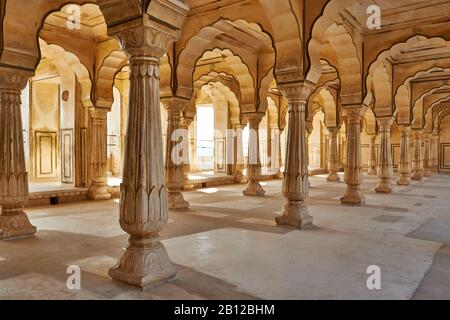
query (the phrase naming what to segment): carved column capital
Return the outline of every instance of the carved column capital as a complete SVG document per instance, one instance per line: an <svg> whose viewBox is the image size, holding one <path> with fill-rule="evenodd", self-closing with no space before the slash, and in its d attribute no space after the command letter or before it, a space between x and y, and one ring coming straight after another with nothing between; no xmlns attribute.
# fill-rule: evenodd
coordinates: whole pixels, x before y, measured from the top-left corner
<svg viewBox="0 0 450 320"><path fill-rule="evenodd" d="M33 73L28 71L24 71L19 69L13 69L5 67L0 67L0 91L6 91L4 90L13 91L17 91L21 92L26 86L28 81L33 75Z"/></svg>
<svg viewBox="0 0 450 320"><path fill-rule="evenodd" d="M259 127L259 125L262 120L264 116L264 114L262 113L249 113L251 114L246 114L245 116L249 124L251 129L258 129Z"/></svg>
<svg viewBox="0 0 450 320"><path fill-rule="evenodd" d="M402 135L409 135L409 134L411 130L410 126L404 125L400 125L399 128Z"/></svg>
<svg viewBox="0 0 450 320"><path fill-rule="evenodd" d="M132 57L141 56L147 56L151 57L162 58L167 51L168 46L178 38L179 34L178 32L174 33L170 33L158 29L152 26L140 25L139 26L121 30L113 34L119 41L121 45Z"/></svg>
<svg viewBox="0 0 450 320"><path fill-rule="evenodd" d="M308 82L301 82L299 83L291 83L279 85L279 90L283 93L284 97L288 100L289 105L294 105L299 104L305 106L310 96L315 88L315 84Z"/></svg>
<svg viewBox="0 0 450 320"><path fill-rule="evenodd" d="M367 109L367 106L357 104L359 105L348 105L342 106L343 111L344 109L345 114L347 117L347 121L361 121Z"/></svg>
<svg viewBox="0 0 450 320"><path fill-rule="evenodd" d="M170 98L166 98L162 99L163 104L165 109L170 113L171 112L180 113L184 111L189 103L189 101L182 98L172 97Z"/></svg>
<svg viewBox="0 0 450 320"><path fill-rule="evenodd" d="M95 120L105 120L107 119L107 115L110 110L108 109L102 108L98 108L92 107L94 108L89 108L89 113L92 119Z"/></svg>
<svg viewBox="0 0 450 320"><path fill-rule="evenodd" d="M377 118L377 120L379 127L381 131L387 130L391 130L391 129L393 122L394 119L391 117L387 117L385 118Z"/></svg>

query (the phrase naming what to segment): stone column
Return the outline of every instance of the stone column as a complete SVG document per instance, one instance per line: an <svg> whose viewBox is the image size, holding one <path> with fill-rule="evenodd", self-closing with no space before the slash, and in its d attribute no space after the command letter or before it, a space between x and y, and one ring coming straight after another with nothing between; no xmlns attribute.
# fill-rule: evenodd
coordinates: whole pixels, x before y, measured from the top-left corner
<svg viewBox="0 0 450 320"><path fill-rule="evenodd" d="M347 106L342 106L347 115L346 134L346 159L344 180L347 185L346 191L340 200L342 204L361 205L364 203L365 199L360 190L360 186L362 182L363 178L361 155L361 121L367 108L362 105L351 105Z"/></svg>
<svg viewBox="0 0 450 320"><path fill-rule="evenodd" d="M281 140L284 129L279 129L279 138L278 136L279 141L278 145L277 164L277 171L275 175L276 178L279 179L283 179L283 174L281 170L282 165L283 167L282 148L282 142Z"/></svg>
<svg viewBox="0 0 450 320"><path fill-rule="evenodd" d="M391 181L393 174L392 153L391 134L391 130L393 119L389 117L390 118L381 118L377 119L379 125L381 142L380 144L379 157L378 175L379 179L378 184L375 190L378 193L392 193L392 186Z"/></svg>
<svg viewBox="0 0 450 320"><path fill-rule="evenodd" d="M109 110L104 108L90 108L89 111L90 116L88 129L89 135L89 153L90 175L89 198L95 200L103 200L110 199L111 195L107 189L107 114Z"/></svg>
<svg viewBox="0 0 450 320"><path fill-rule="evenodd" d="M414 149L413 170L413 174L411 178L413 180L420 181L422 178L422 164L423 166L422 158L422 154L421 137L422 131L420 130L414 130Z"/></svg>
<svg viewBox="0 0 450 320"><path fill-rule="evenodd" d="M243 141L243 131L246 125L240 124L234 126L234 132L235 130L234 139L234 179L236 183L245 183L245 178L244 172L245 166L244 152Z"/></svg>
<svg viewBox="0 0 450 320"><path fill-rule="evenodd" d="M168 221L168 204L164 170L159 83L159 69L162 57L165 53L170 42L174 40L175 36L155 29L145 24L121 31L119 30L114 34L119 37L126 50L130 55L130 96L124 165L123 179L120 196L120 226L130 235L128 247L124 250L121 258L117 265L110 269L109 275L114 279L126 282L141 287L160 284L175 277L177 269L171 262L164 246L159 240L159 232L164 228Z"/></svg>
<svg viewBox="0 0 450 320"><path fill-rule="evenodd" d="M264 115L264 114L258 113L248 114L248 122L250 126L249 139L248 165L247 168L248 184L246 188L243 192L244 195L251 196L264 196L265 192L259 182L261 174L261 166L259 146L259 125Z"/></svg>
<svg viewBox="0 0 450 320"><path fill-rule="evenodd" d="M184 162L183 171L184 189L191 189L194 185L190 184L189 175L191 166L191 162L190 151L191 147L189 137L189 127L193 121L193 120L194 119L190 118L183 117L180 123L180 127L183 131L183 143L184 147L182 151L183 161Z"/></svg>
<svg viewBox="0 0 450 320"><path fill-rule="evenodd" d="M188 102L177 98L172 98L164 101L164 105L167 111L167 135L165 167L166 171L166 184L168 195L168 199L169 209L174 210L187 210L189 207L189 202L185 201L182 192L184 184L184 157L182 153L183 148L179 148L186 143L182 143L182 137L177 132L179 133L180 125L181 114ZM179 139L175 141L174 139Z"/></svg>
<svg viewBox="0 0 450 320"><path fill-rule="evenodd" d="M21 92L26 86L28 80L33 74L18 70L16 70L0 67L0 143L1 147L0 158L0 204L1 208L0 219L0 240L19 238L33 235L36 231L36 227L31 224L24 210L29 194L28 183L28 175L26 168L21 113Z"/></svg>
<svg viewBox="0 0 450 320"><path fill-rule="evenodd" d="M434 132L431 138L431 150L432 168L432 172L434 173L438 173L439 169L439 134L434 134Z"/></svg>
<svg viewBox="0 0 450 320"><path fill-rule="evenodd" d="M424 133L422 137L423 143L424 143L423 162L423 170L424 168L423 175L425 177L429 177L432 175L432 171L431 150L431 134L427 133Z"/></svg>
<svg viewBox="0 0 450 320"><path fill-rule="evenodd" d="M288 102L288 121L286 155L283 188L283 194L287 201L283 209L282 216L276 218L277 224L302 229L313 228L313 218L309 215L308 210L304 202L309 193L308 161L307 160L305 113L308 99L314 87L303 84L295 83L279 86Z"/></svg>
<svg viewBox="0 0 450 320"><path fill-rule="evenodd" d="M377 160L376 147L375 145L377 136L375 133L374 135L370 135L370 146L369 155L368 166L368 170L367 174L370 175L377 175Z"/></svg>
<svg viewBox="0 0 450 320"><path fill-rule="evenodd" d="M411 167L409 145L409 138L410 126L401 126L400 129L401 132L400 159L398 171L398 176L397 185L410 185L411 175Z"/></svg>
<svg viewBox="0 0 450 320"><path fill-rule="evenodd" d="M339 166L338 140L339 127L334 127L332 128L328 128L329 132L329 147L328 168L329 174L326 181L333 182L339 182L340 178L338 174Z"/></svg>

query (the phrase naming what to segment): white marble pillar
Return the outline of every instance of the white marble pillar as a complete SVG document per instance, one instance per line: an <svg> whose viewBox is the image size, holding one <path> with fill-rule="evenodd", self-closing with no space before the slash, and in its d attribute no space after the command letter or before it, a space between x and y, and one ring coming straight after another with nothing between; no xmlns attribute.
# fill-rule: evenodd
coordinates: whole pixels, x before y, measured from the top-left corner
<svg viewBox="0 0 450 320"><path fill-rule="evenodd" d="M183 142L183 136L180 129L181 112L184 110L188 102L177 98L172 98L170 99L164 100L164 105L167 111L167 116L166 155L165 163L166 175L166 183L168 198L169 209L174 210L187 210L189 207L189 202L185 201L182 192L184 184L184 160L183 149L188 148L188 144Z"/></svg>
<svg viewBox="0 0 450 320"><path fill-rule="evenodd" d="M423 176L426 177L430 177L432 174L432 170L431 149L431 134L425 132L422 136L423 146L424 144L423 157Z"/></svg>
<svg viewBox="0 0 450 320"><path fill-rule="evenodd" d="M89 198L93 200L103 200L110 199L111 195L107 189L107 114L109 110L104 108L90 108L89 111L90 116L88 132L89 134L89 161L90 175Z"/></svg>
<svg viewBox="0 0 450 320"><path fill-rule="evenodd" d="M287 85L281 85L280 88L288 102L288 124L286 154L283 187L283 194L287 201L286 205L283 207L282 216L276 218L277 224L301 229L313 228L313 218L309 215L308 210L305 204L305 200L309 193L309 185L306 134L305 113L308 99L314 87L308 85L295 83Z"/></svg>
<svg viewBox="0 0 450 320"><path fill-rule="evenodd" d="M363 105L349 105L347 106L342 106L347 116L346 133L346 161L344 179L347 186L344 195L340 198L342 204L357 205L361 205L365 202L365 198L359 189L363 179L361 155L361 121L365 112L367 107Z"/></svg>
<svg viewBox="0 0 450 320"><path fill-rule="evenodd" d="M420 130L414 130L414 149L413 170L413 174L411 178L412 180L419 181L422 179L422 170L423 166L422 151L422 143L421 139L422 131Z"/></svg>
<svg viewBox="0 0 450 320"><path fill-rule="evenodd" d="M24 71L0 67L0 144L1 148L0 157L0 204L1 208L0 219L0 240L19 238L33 235L36 231L36 227L31 224L24 210L29 194L28 183L28 174L26 170L24 147L24 140L22 128L21 107L21 92L26 86L28 80L33 74Z"/></svg>
<svg viewBox="0 0 450 320"><path fill-rule="evenodd" d="M168 221L168 203L164 170L159 81L161 59L165 53L169 44L175 37L144 24L136 27L115 33L120 39L126 50L130 55L130 98L124 162L123 182L121 186L120 203L120 225L130 235L128 247L124 250L121 258L117 265L110 269L109 274L113 279L122 281L141 287L160 284L174 278L178 270L171 262L164 246L159 240L158 234L166 225Z"/></svg>
<svg viewBox="0 0 450 320"><path fill-rule="evenodd" d="M246 188L243 192L244 195L249 196L265 196L265 191L262 187L259 182L262 167L261 166L259 146L259 125L261 121L265 114L259 113L253 113L247 115L247 117L250 129L248 146L249 146L247 171L248 183Z"/></svg>
<svg viewBox="0 0 450 320"><path fill-rule="evenodd" d="M377 175L377 160L376 147L375 143L376 143L377 136L378 135L374 134L370 136L370 143L369 152L368 169L367 174L370 175Z"/></svg>
<svg viewBox="0 0 450 320"><path fill-rule="evenodd" d="M400 126L401 135L400 154L400 159L398 171L398 176L397 185L410 185L411 175L411 166L409 146L409 138L410 126Z"/></svg>
<svg viewBox="0 0 450 320"><path fill-rule="evenodd" d="M338 174L339 166L338 139L338 135L340 128L338 127L334 127L332 128L328 128L329 132L329 146L328 169L329 173L326 181L333 182L339 182L340 178Z"/></svg>
<svg viewBox="0 0 450 320"><path fill-rule="evenodd" d="M391 181L393 174L392 153L391 132L391 128L394 120L390 117L388 118L381 118L377 119L378 124L380 129L380 147L378 161L378 175L379 179L378 184L374 190L378 193L392 193L392 185Z"/></svg>

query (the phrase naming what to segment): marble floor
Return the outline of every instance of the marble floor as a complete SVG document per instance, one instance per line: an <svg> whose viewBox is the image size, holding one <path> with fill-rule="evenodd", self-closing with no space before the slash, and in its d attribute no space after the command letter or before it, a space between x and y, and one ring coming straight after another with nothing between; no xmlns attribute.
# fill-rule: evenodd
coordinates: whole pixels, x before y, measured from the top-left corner
<svg viewBox="0 0 450 320"><path fill-rule="evenodd" d="M367 199L364 207L352 207L339 205L339 198L344 189L344 183L327 183L325 176L310 177L312 188L307 203L315 225L314 230L302 231L277 227L274 221L284 202L281 192L281 181L267 181L262 183L267 192L265 198L250 198L242 196L243 185L232 185L186 192L184 197L192 203L188 212L171 212L169 224L160 235L171 258L180 268L176 280L158 287L142 290L111 280L106 273L113 266L128 238L118 225L118 201L84 202L27 209L31 221L39 230L34 238L0 242L0 299L438 299L450 299L450 175L441 175L427 178L408 187L395 186L392 195L375 194L376 177L366 177L362 187ZM81 290L67 290L66 282L69 276L66 272L69 265L80 266L81 272ZM381 272L381 290L367 289L367 267L377 265Z"/></svg>

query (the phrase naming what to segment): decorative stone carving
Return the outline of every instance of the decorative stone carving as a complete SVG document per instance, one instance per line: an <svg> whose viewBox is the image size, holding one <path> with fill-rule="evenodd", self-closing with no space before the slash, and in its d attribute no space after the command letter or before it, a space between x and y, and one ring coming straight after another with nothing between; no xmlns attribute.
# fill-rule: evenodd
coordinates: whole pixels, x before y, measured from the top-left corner
<svg viewBox="0 0 450 320"><path fill-rule="evenodd" d="M424 148L423 155L423 176L426 177L430 177L432 174L432 170L431 149L431 135L427 133L426 133L422 136Z"/></svg>
<svg viewBox="0 0 450 320"><path fill-rule="evenodd" d="M413 170L413 174L411 178L413 180L420 181L422 178L422 168L423 164L422 155L422 144L421 139L422 131L420 130L414 130L414 149Z"/></svg>
<svg viewBox="0 0 450 320"><path fill-rule="evenodd" d="M90 121L88 130L89 134L89 145L90 149L89 156L90 172L91 182L89 188L89 198L95 200L101 200L110 199L111 195L107 189L107 117L108 109L100 108L90 108Z"/></svg>
<svg viewBox="0 0 450 320"><path fill-rule="evenodd" d="M177 151L177 145L183 141L181 140L177 141L173 141L173 135L176 130L180 129L181 112L185 109L185 106L188 102L181 99L172 98L164 100L164 105L167 111L167 132L166 155L165 163L166 175L166 181L168 196L169 209L174 210L187 210L189 207L189 203L185 201L182 192L184 181L184 155L182 154L183 150L177 154L172 154ZM186 150L189 144L185 143ZM175 156L178 159L174 159Z"/></svg>
<svg viewBox="0 0 450 320"><path fill-rule="evenodd" d="M305 113L308 99L313 90L313 86L308 83L293 83L279 86L288 102L288 112L289 116L288 125L286 155L283 187L282 192L287 201L283 209L282 216L276 218L277 224L302 229L313 228L313 218L309 215L308 210L304 202L309 193L309 187L308 166L306 140L306 132Z"/></svg>
<svg viewBox="0 0 450 320"><path fill-rule="evenodd" d="M114 279L140 286L156 285L174 278L178 269L172 264L165 249L158 239L158 234L168 222L168 202L164 170L159 83L161 59L167 49L169 42L176 39L168 33L145 25L122 31L117 31L117 35L130 56L130 87L128 123L124 161L123 181L121 186L120 203L120 225L130 236L129 245L124 251L118 264L109 270L109 275ZM163 31L167 29L166 25L162 27ZM143 23L150 24L146 19Z"/></svg>
<svg viewBox="0 0 450 320"><path fill-rule="evenodd" d="M328 168L329 174L326 181L333 182L339 182L340 178L338 174L339 166L338 140L339 127L335 127L333 128L328 128L329 134L329 147Z"/></svg>
<svg viewBox="0 0 450 320"><path fill-rule="evenodd" d="M260 184L259 181L261 174L261 166L259 146L259 125L264 115L260 113L254 113L252 114L248 114L247 116L250 129L249 138L249 143L248 162L247 171L248 183L246 188L243 192L244 195L249 196L265 196L265 191Z"/></svg>
<svg viewBox="0 0 450 320"><path fill-rule="evenodd" d="M379 181L375 191L379 193L392 193L392 186L391 181L393 173L392 154L391 134L391 130L393 119L391 118L382 118L377 120L380 128L380 136L381 140L379 154L379 160L378 173Z"/></svg>
<svg viewBox="0 0 450 320"><path fill-rule="evenodd" d="M374 135L370 135L370 141L368 167L367 175L377 175L377 159L376 148L375 144L377 136L375 133Z"/></svg>
<svg viewBox="0 0 450 320"><path fill-rule="evenodd" d="M409 151L409 138L410 126L400 126L401 135L400 154L400 159L398 171L399 176L397 182L398 185L410 185L411 175L411 165Z"/></svg>
<svg viewBox="0 0 450 320"><path fill-rule="evenodd" d="M363 171L361 161L361 121L364 114L367 109L367 107L363 105L349 105L347 106L342 106L347 116L346 133L346 159L344 179L347 186L344 194L341 198L341 203L351 205L361 205L365 202L365 198L359 189L363 179Z"/></svg>
<svg viewBox="0 0 450 320"><path fill-rule="evenodd" d="M10 239L29 236L33 235L36 231L36 227L32 225L23 209L29 195L28 184L28 174L26 171L21 114L21 90L24 89L29 78L32 74L19 70L16 70L0 67L0 139L2 151L0 153L0 204L1 208L0 221L0 240Z"/></svg>

